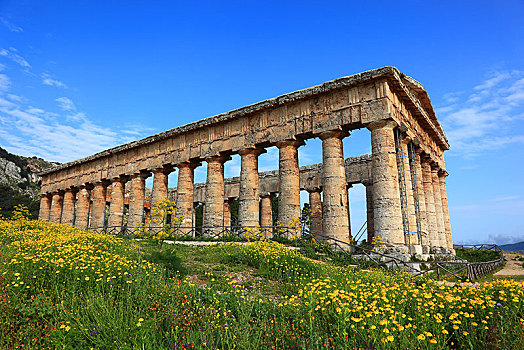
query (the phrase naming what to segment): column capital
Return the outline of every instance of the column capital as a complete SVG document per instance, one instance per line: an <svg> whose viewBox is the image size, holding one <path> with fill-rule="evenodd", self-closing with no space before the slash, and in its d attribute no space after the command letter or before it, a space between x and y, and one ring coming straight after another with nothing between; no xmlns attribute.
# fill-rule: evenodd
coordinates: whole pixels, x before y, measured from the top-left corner
<svg viewBox="0 0 524 350"><path fill-rule="evenodd" d="M96 181L94 185L96 186L98 185L102 185L104 187L108 187L110 185L111 181L106 179L101 179L103 180Z"/></svg>
<svg viewBox="0 0 524 350"><path fill-rule="evenodd" d="M224 163L225 162L232 159L230 155L225 155L217 154L219 155L209 156L211 157L206 157L205 160L207 163L214 162Z"/></svg>
<svg viewBox="0 0 524 350"><path fill-rule="evenodd" d="M288 146L294 146L297 148L303 145L305 145L305 142L302 140L282 140L284 141L279 141L275 143L275 146L280 149L280 148Z"/></svg>
<svg viewBox="0 0 524 350"><path fill-rule="evenodd" d="M75 186L71 186L64 191L69 192L75 193L79 191L79 188Z"/></svg>
<svg viewBox="0 0 524 350"><path fill-rule="evenodd" d="M342 139L350 135L351 134L347 131L341 130L328 130L330 131L325 131L318 134L318 137L322 140L324 140L330 138L335 138Z"/></svg>
<svg viewBox="0 0 524 350"><path fill-rule="evenodd" d="M201 166L201 162L199 161L186 161L173 165L176 167L180 169L183 168L188 168L193 169L199 166Z"/></svg>
<svg viewBox="0 0 524 350"><path fill-rule="evenodd" d="M120 175L120 176L112 178L111 181L111 183L118 182L124 183L128 181L129 181L130 177L129 175Z"/></svg>
<svg viewBox="0 0 524 350"><path fill-rule="evenodd" d="M316 192L321 193L322 191L321 187L312 187L304 189L309 193Z"/></svg>
<svg viewBox="0 0 524 350"><path fill-rule="evenodd" d="M260 198L269 197L273 197L273 194L270 192L260 192L259 195Z"/></svg>
<svg viewBox="0 0 524 350"><path fill-rule="evenodd" d="M372 186L373 184L373 183L372 179L368 179L370 180L363 180L362 183L365 187Z"/></svg>
<svg viewBox="0 0 524 350"><path fill-rule="evenodd" d="M383 120L375 121L370 123L366 126L369 130L373 130L383 128L388 128L392 129L399 125L393 120L391 119L385 119Z"/></svg>
<svg viewBox="0 0 524 350"><path fill-rule="evenodd" d="M62 195L66 192L65 191L60 189L58 190L57 190L53 192L52 191L52 195Z"/></svg>
<svg viewBox="0 0 524 350"><path fill-rule="evenodd" d="M142 178L144 180L151 176L151 172L147 170L139 170L141 171L131 174L130 177L132 179L134 179L138 177Z"/></svg>
<svg viewBox="0 0 524 350"><path fill-rule="evenodd" d="M448 176L449 174L446 170L440 169L438 172L439 177L443 177L444 178Z"/></svg>
<svg viewBox="0 0 524 350"><path fill-rule="evenodd" d="M174 171L174 166L170 164L165 164L167 165L163 165L160 167L152 169L151 171L153 174L162 173L166 175L168 175L172 172Z"/></svg>
<svg viewBox="0 0 524 350"><path fill-rule="evenodd" d="M40 197L43 198L45 197L50 198L52 197L52 193L44 193L40 194Z"/></svg>
<svg viewBox="0 0 524 350"><path fill-rule="evenodd" d="M431 161L430 160L431 171L433 172L437 172L437 174L440 170L440 166L437 162Z"/></svg>
<svg viewBox="0 0 524 350"><path fill-rule="evenodd" d="M85 183L84 183L79 186L78 185L79 189L80 190L85 189L90 191L91 190L95 187L94 186L92 183L87 183L89 182Z"/></svg>
<svg viewBox="0 0 524 350"><path fill-rule="evenodd" d="M257 156L259 155L267 152L264 148L258 147L252 146L254 147L250 147L239 150L238 153L241 157L242 156L249 154L254 154Z"/></svg>

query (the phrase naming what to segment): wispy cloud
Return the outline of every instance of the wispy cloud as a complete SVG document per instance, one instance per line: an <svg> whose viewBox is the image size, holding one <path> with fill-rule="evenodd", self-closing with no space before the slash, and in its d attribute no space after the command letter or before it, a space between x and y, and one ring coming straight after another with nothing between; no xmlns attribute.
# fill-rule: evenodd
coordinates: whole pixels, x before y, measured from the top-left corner
<svg viewBox="0 0 524 350"><path fill-rule="evenodd" d="M2 17L0 17L0 23L6 27L8 29L13 32L23 32L23 28L12 23Z"/></svg>
<svg viewBox="0 0 524 350"><path fill-rule="evenodd" d="M0 91L6 91L8 90L10 85L11 85L11 82L9 78L6 74L0 74Z"/></svg>
<svg viewBox="0 0 524 350"><path fill-rule="evenodd" d="M28 61L18 54L16 49L12 47L8 48L10 49L6 49L4 48L0 49L0 56L6 57L8 59L16 63L26 70L31 68L31 66L28 62Z"/></svg>
<svg viewBox="0 0 524 350"><path fill-rule="evenodd" d="M55 100L60 108L62 110L67 112L76 111L76 107L72 100L66 97L62 97L55 99Z"/></svg>
<svg viewBox="0 0 524 350"><path fill-rule="evenodd" d="M42 84L49 86L53 86L63 88L67 88L67 86L66 84L62 82L52 78L51 75L47 74L48 73L44 73L41 75L42 79Z"/></svg>
<svg viewBox="0 0 524 350"><path fill-rule="evenodd" d="M444 105L437 107L436 111L445 129L451 145L450 155L461 155L467 157L474 157L489 151L495 151L512 144L524 144L524 134L521 129L514 126L524 121L524 71L506 71L504 72L495 72L472 89L469 93L463 92L445 94L444 99Z"/></svg>

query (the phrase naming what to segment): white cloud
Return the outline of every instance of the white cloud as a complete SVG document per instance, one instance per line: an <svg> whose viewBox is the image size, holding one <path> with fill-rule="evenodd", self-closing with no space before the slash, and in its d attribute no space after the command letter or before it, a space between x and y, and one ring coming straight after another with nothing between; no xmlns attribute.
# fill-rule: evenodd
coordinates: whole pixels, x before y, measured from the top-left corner
<svg viewBox="0 0 524 350"><path fill-rule="evenodd" d="M42 82L44 85L51 86L59 87L63 88L67 88L67 85L62 82L52 78L51 75L47 74L48 73L44 73L40 76L42 77Z"/></svg>
<svg viewBox="0 0 524 350"><path fill-rule="evenodd" d="M1 17L0 18L0 23L1 23L12 32L23 32L23 28L20 27L6 20L5 18Z"/></svg>
<svg viewBox="0 0 524 350"><path fill-rule="evenodd" d="M76 111L76 107L74 103L69 98L65 97L62 97L55 99L56 103L57 101L60 108L61 109L67 112Z"/></svg>
<svg viewBox="0 0 524 350"><path fill-rule="evenodd" d="M8 90L11 83L11 82L8 76L4 74L0 74L0 91L6 91Z"/></svg>
<svg viewBox="0 0 524 350"><path fill-rule="evenodd" d="M468 93L451 93L444 95L444 105L437 107L436 111L446 131L451 146L450 155L461 155L467 157L474 157L486 152L498 150L512 144L524 144L524 135L522 127L517 127L524 119L524 72L518 71L496 72L476 86Z"/></svg>
<svg viewBox="0 0 524 350"><path fill-rule="evenodd" d="M31 65L21 56L17 54L17 50L11 47L8 49L3 49L5 48L0 49L0 56L6 57L8 59L18 64L23 68L27 70L31 68Z"/></svg>

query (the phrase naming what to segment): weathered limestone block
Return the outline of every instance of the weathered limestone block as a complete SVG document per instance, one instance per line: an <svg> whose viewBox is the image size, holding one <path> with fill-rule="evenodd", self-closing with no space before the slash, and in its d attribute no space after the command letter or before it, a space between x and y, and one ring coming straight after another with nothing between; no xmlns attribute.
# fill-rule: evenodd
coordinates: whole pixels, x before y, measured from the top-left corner
<svg viewBox="0 0 524 350"><path fill-rule="evenodd" d="M404 245L404 240L399 187L394 135L393 130L396 125L395 122L386 120L369 124L368 128L371 132L372 156L373 189L374 211L374 230L375 236L380 238L385 245L399 246Z"/></svg>
<svg viewBox="0 0 524 350"><path fill-rule="evenodd" d="M61 222L62 224L73 225L74 214L76 194L76 191L70 188L65 191L64 195L63 204L62 217Z"/></svg>
<svg viewBox="0 0 524 350"><path fill-rule="evenodd" d="M419 147L415 152L415 165L416 169L418 200L419 204L420 226L420 232L419 236L421 240L420 244L423 246L423 250L427 253L429 252L429 247L432 245L429 239L428 226L428 221L426 211L426 200L423 177L424 179L423 173L421 155L421 150Z"/></svg>
<svg viewBox="0 0 524 350"><path fill-rule="evenodd" d="M309 203L311 211L310 218L310 230L311 234L322 234L322 209L321 196L321 192L320 188L314 188L309 190L308 189L309 199Z"/></svg>
<svg viewBox="0 0 524 350"><path fill-rule="evenodd" d="M239 225L245 227L256 227L259 223L259 185L258 162L258 156L263 152L258 149L246 149L240 151L241 161L240 183L239 194L239 210L238 214L239 220Z"/></svg>
<svg viewBox="0 0 524 350"><path fill-rule="evenodd" d="M300 219L301 215L300 200L300 183L298 157L298 147L304 144L302 142L294 140L285 141L279 142L275 145L279 148L279 193L278 200L279 204L278 219L284 227L290 227L293 222Z"/></svg>
<svg viewBox="0 0 524 350"><path fill-rule="evenodd" d="M366 190L366 203L367 225L367 241L369 244L372 242L374 235L374 217L373 194L373 184L370 182L366 182L364 183Z"/></svg>
<svg viewBox="0 0 524 350"><path fill-rule="evenodd" d="M168 178L169 174L173 171L173 167L164 167L158 168L152 171L154 175L153 182L152 194L151 199L151 211L155 207L158 202L166 200L168 197Z"/></svg>
<svg viewBox="0 0 524 350"><path fill-rule="evenodd" d="M53 193L52 198L51 210L50 215L50 222L55 223L60 223L62 213L63 197L64 194L62 190L57 192Z"/></svg>
<svg viewBox="0 0 524 350"><path fill-rule="evenodd" d="M111 195L109 211L108 227L116 229L118 232L121 228L123 223L124 211L124 199L125 185L127 178L123 177L113 178L111 185Z"/></svg>
<svg viewBox="0 0 524 350"><path fill-rule="evenodd" d="M404 176L406 189L407 213L408 226L409 234L409 244L413 246L415 245L419 245L418 238L417 220L416 216L414 200L414 194L413 189L412 176L410 166L408 147L408 143L412 141L408 138L404 137L401 143L402 151Z"/></svg>
<svg viewBox="0 0 524 350"><path fill-rule="evenodd" d="M272 234L272 228L273 224L271 200L272 196L271 193L265 192L267 193L261 193L260 196L261 200L260 201L260 223L261 229L263 233L266 238L270 238Z"/></svg>
<svg viewBox="0 0 524 350"><path fill-rule="evenodd" d="M322 170L322 183L323 195L322 218L322 234L328 237L334 238L343 242L350 242L348 197L343 150L342 139L349 134L341 131L329 131L318 135L322 141L322 153L323 157Z"/></svg>
<svg viewBox="0 0 524 350"><path fill-rule="evenodd" d="M133 228L139 227L143 223L144 217L145 184L145 180L150 174L146 172L142 172L131 175L131 184L129 200L129 208L128 227Z"/></svg>
<svg viewBox="0 0 524 350"><path fill-rule="evenodd" d="M206 190L205 207L204 220L205 234L213 235L220 231L220 228L223 224L223 208L224 202L223 198L224 194L224 162L230 158L226 156L214 156L206 159L207 163L207 171Z"/></svg>
<svg viewBox="0 0 524 350"><path fill-rule="evenodd" d="M91 194L92 196L92 202L91 215L89 224L90 228L97 229L103 229L105 220L106 193L108 183L104 181L100 181L95 184Z"/></svg>
<svg viewBox="0 0 524 350"><path fill-rule="evenodd" d="M177 195L176 205L177 207L177 216L182 218L181 223L181 227L188 228L188 230L192 227L194 222L193 217L193 196L194 174L194 170L198 165L197 163L189 162L184 162L176 165L179 170L178 176Z"/></svg>
<svg viewBox="0 0 524 350"><path fill-rule="evenodd" d="M440 186L442 205L443 216L444 220L444 224L447 247L448 251L453 249L453 245L451 232L450 219L448 203L447 195L446 182L445 178L449 174L445 171L440 171L439 174Z"/></svg>
<svg viewBox="0 0 524 350"><path fill-rule="evenodd" d="M51 206L52 199L50 195L46 194L41 196L40 204L39 217L40 220L49 221Z"/></svg>
<svg viewBox="0 0 524 350"><path fill-rule="evenodd" d="M440 242L439 241L437 222L435 207L435 200L433 192L433 183L431 169L431 162L429 158L423 156L422 161L423 180L426 208L426 213L428 228L428 240L431 247L439 247Z"/></svg>
<svg viewBox="0 0 524 350"><path fill-rule="evenodd" d="M89 220L90 200L90 192L91 186L87 185L83 185L85 186L80 186L75 210L76 214L75 222L75 226L82 229L87 229Z"/></svg>
<svg viewBox="0 0 524 350"><path fill-rule="evenodd" d="M433 163L431 169L433 191L435 206L436 219L438 236L438 247L443 248L447 248L447 243L446 239L444 218L443 214L441 193L440 186L440 182L438 174L439 169L438 165Z"/></svg>
<svg viewBox="0 0 524 350"><path fill-rule="evenodd" d="M225 199L224 200L223 225L226 229L227 228L231 227L231 211L230 200L231 199L227 198Z"/></svg>

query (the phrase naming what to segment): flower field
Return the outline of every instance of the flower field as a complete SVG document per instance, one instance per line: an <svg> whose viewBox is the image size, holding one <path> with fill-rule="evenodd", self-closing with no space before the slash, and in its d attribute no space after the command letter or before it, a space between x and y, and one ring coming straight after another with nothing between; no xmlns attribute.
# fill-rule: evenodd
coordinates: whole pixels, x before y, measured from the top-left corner
<svg viewBox="0 0 524 350"><path fill-rule="evenodd" d="M262 240L243 245L235 243L203 247L165 247L164 254L178 256L185 268L177 272L169 270L153 258L157 245L82 231L71 227L18 218L14 220L0 220L0 348L129 349L299 349L524 349L524 283L505 280L479 284L440 285L428 280L415 280L406 274L339 266L310 259L275 242Z"/></svg>

